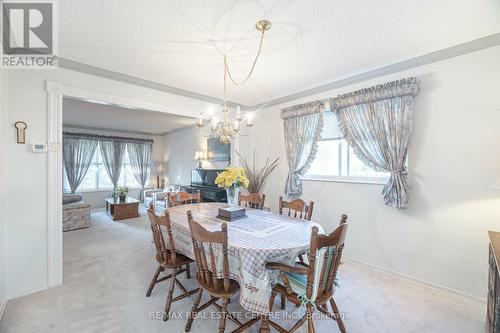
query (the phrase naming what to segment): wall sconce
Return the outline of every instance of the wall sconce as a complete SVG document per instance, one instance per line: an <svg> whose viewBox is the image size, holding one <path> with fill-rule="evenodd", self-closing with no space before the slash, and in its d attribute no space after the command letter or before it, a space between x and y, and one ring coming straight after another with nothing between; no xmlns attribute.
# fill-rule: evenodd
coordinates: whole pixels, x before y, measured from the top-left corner
<svg viewBox="0 0 500 333"><path fill-rule="evenodd" d="M25 144L25 139L26 139L25 135L25 131L27 127L27 125L25 122L21 121L17 121L15 124L15 128L17 129L17 143L20 144Z"/></svg>

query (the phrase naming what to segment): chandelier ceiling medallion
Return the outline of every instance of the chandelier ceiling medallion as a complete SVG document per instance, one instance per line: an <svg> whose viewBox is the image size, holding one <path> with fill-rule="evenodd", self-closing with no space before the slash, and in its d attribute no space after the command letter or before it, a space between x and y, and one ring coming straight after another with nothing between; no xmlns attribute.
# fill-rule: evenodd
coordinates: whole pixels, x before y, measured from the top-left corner
<svg viewBox="0 0 500 333"><path fill-rule="evenodd" d="M237 106L235 118L232 120L229 119L229 115L230 111L227 106L227 77L237 86L243 86L250 78L255 68L256 64L261 52L265 32L271 28L271 22L266 20L260 20L255 24L255 28L261 33L258 50L249 72L243 80L238 82L234 78L228 66L227 55L224 55L224 73L223 80L224 96L223 98L224 102L222 110L223 114L223 121L219 122L212 114L209 119L204 118L203 113L201 114L197 124L201 133L201 129L206 126L206 121L211 124L211 132L208 136L215 137L223 144L229 144L234 136L240 135L240 124L244 120L241 115L241 111L239 106ZM252 118L252 112L247 113L246 126L249 128L253 126L251 116Z"/></svg>

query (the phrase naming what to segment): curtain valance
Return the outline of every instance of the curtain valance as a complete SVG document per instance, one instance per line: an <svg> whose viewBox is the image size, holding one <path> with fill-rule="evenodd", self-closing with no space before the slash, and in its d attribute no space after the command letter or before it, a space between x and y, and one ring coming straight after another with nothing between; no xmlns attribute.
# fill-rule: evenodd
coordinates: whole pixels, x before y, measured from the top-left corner
<svg viewBox="0 0 500 333"><path fill-rule="evenodd" d="M370 103L387 99L405 96L416 96L419 91L419 86L417 78L411 77L379 85L340 95L336 98L330 99L331 110L334 111L338 109L365 103Z"/></svg>
<svg viewBox="0 0 500 333"><path fill-rule="evenodd" d="M83 139L99 141L108 141L128 143L148 143L152 144L155 142L151 139L147 139L131 137L111 136L101 135L95 134L83 133L63 132L63 137L75 139Z"/></svg>
<svg viewBox="0 0 500 333"><path fill-rule="evenodd" d="M322 101L314 101L286 108L281 110L281 116L282 120L294 118L317 113L323 111L325 107Z"/></svg>

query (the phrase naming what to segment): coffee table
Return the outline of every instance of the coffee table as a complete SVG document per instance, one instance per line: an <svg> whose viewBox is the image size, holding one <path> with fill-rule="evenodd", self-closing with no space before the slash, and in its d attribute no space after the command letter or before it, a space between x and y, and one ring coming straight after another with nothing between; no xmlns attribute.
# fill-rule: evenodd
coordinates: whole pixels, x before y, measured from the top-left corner
<svg viewBox="0 0 500 333"><path fill-rule="evenodd" d="M126 197L125 200L121 200L118 198L114 198L110 197L105 199L105 208L111 217L113 221L121 220L138 217L140 216L138 209L140 201L136 199L130 197Z"/></svg>

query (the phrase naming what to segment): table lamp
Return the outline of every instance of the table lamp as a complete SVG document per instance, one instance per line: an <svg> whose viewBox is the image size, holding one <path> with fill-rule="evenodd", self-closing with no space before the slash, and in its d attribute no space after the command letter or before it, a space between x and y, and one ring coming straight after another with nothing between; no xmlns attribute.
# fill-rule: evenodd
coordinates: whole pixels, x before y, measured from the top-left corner
<svg viewBox="0 0 500 333"><path fill-rule="evenodd" d="M203 155L204 155L202 150L197 150L195 154L194 159L198 161L198 165L197 167L198 169L202 169L203 167L202 168L202 163Z"/></svg>
<svg viewBox="0 0 500 333"><path fill-rule="evenodd" d="M154 168L156 176L157 189L161 188L160 187L160 176L163 175L163 174L165 170L165 162L163 161L154 161Z"/></svg>

